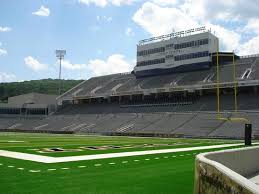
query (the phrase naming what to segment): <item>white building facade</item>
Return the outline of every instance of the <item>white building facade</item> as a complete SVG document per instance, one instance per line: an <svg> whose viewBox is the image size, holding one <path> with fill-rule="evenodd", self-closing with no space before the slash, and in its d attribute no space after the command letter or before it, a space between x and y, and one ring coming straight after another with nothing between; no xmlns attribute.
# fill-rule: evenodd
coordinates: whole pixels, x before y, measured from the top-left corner
<svg viewBox="0 0 259 194"><path fill-rule="evenodd" d="M153 38L141 41L137 47L137 63L134 69L134 72L137 77L156 75L170 73L193 71L203 69L210 68L212 64L212 54L217 52L218 48L219 42L218 38L209 31L203 31L192 29L193 30L184 31L180 32ZM197 33L190 33L195 32Z"/></svg>

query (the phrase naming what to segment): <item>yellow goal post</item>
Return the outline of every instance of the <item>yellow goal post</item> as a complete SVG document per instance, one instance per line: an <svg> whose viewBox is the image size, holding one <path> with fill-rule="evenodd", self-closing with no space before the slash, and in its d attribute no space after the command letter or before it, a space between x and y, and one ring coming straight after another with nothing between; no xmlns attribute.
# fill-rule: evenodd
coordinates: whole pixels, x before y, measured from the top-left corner
<svg viewBox="0 0 259 194"><path fill-rule="evenodd" d="M250 122L247 118L239 117L230 117L232 118L223 117L220 111L220 78L219 61L219 44L218 46L216 56L216 74L217 79L216 83L217 95L217 119L220 120L228 121L233 122L250 123ZM233 50L233 55L232 59L233 65L233 80L234 98L234 112L236 116L238 111L237 98L237 91L238 83L236 77L236 71L235 54Z"/></svg>

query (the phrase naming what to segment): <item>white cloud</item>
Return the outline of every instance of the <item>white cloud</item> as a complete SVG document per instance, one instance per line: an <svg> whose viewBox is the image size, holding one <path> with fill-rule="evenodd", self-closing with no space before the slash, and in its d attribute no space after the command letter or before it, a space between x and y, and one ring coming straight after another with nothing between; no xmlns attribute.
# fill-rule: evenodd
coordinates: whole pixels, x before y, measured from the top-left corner
<svg viewBox="0 0 259 194"><path fill-rule="evenodd" d="M86 63L73 63L68 60L63 60L62 63L63 75L66 75L66 77L77 74L80 74L80 77L82 77L81 73L88 72L87 74L91 75L92 76L98 76L111 74L125 72L129 72L133 70L133 64L136 64L132 61L128 62L123 55L119 54L113 54L106 59L108 60L96 59L90 60ZM56 66L60 65L57 61Z"/></svg>
<svg viewBox="0 0 259 194"><path fill-rule="evenodd" d="M244 29L244 30L251 31L256 32L254 33L259 34L259 19L257 18L252 18L250 19L249 19L247 24Z"/></svg>
<svg viewBox="0 0 259 194"><path fill-rule="evenodd" d="M97 16L96 19L97 17L97 21L102 21L102 20L106 22L111 22L112 21L112 17L104 16Z"/></svg>
<svg viewBox="0 0 259 194"><path fill-rule="evenodd" d="M39 61L35 59L31 56L27 56L29 57L25 57L24 60L25 63L27 67L36 72L38 72L43 71L48 69L48 64L44 64L39 62Z"/></svg>
<svg viewBox="0 0 259 194"><path fill-rule="evenodd" d="M100 7L104 7L110 4L111 5L118 6L125 5L129 5L136 1L140 1L138 0L78 0L79 3L87 5L94 4L96 6Z"/></svg>
<svg viewBox="0 0 259 194"><path fill-rule="evenodd" d="M49 8L43 6L43 5L38 9L40 10L36 10L38 11L31 13L34 15L46 17L50 15L50 12Z"/></svg>
<svg viewBox="0 0 259 194"><path fill-rule="evenodd" d="M82 70L87 68L87 65L85 64L73 64L68 60L63 60L62 63L62 67L68 70Z"/></svg>
<svg viewBox="0 0 259 194"><path fill-rule="evenodd" d="M6 51L8 50L2 49L0 47L0 56L7 55L8 52Z"/></svg>
<svg viewBox="0 0 259 194"><path fill-rule="evenodd" d="M219 0L215 1L207 0L184 0L184 5L181 6L182 9L191 16L195 18L198 18L204 20L213 20L211 19L227 20L231 21L241 19L243 20L249 18L254 17L258 17L259 15L258 11L259 9L259 5L257 0L248 1L246 0Z"/></svg>
<svg viewBox="0 0 259 194"><path fill-rule="evenodd" d="M232 30L229 30L219 25L216 25L208 23L206 26L212 29L212 32L213 34L215 30L215 35L219 38L220 50L223 51L231 51L235 50L239 47L241 38L241 35L238 33Z"/></svg>
<svg viewBox="0 0 259 194"><path fill-rule="evenodd" d="M124 56L119 54L115 54L110 56L109 56L107 60L99 60L101 59L90 60L87 66L88 66L88 68L92 73L95 76L97 76L111 74L124 72L128 72L132 70L134 66L126 61Z"/></svg>
<svg viewBox="0 0 259 194"><path fill-rule="evenodd" d="M0 82L11 82L16 81L17 78L16 77L14 74L12 74L4 72L0 72Z"/></svg>
<svg viewBox="0 0 259 194"><path fill-rule="evenodd" d="M6 49L0 48L0 57L1 56L7 55L8 53ZM0 47L2 46L2 42L0 42Z"/></svg>
<svg viewBox="0 0 259 194"><path fill-rule="evenodd" d="M204 21L196 17L189 14L184 7L165 7L149 2L145 2L142 6L133 16L133 21L142 27L145 31L149 32L152 36L156 36L164 34L171 33L173 30L178 31L185 30L196 27L200 26L205 25L209 28L211 28L213 33L215 31L216 35L220 40L220 49L226 51L231 51L238 48L240 45L241 37L240 33L236 32L235 30L231 30L224 27L220 25L212 24L211 21ZM204 1L202 0L194 0L197 1ZM202 10L199 11L202 13Z"/></svg>
<svg viewBox="0 0 259 194"><path fill-rule="evenodd" d="M0 26L0 32L8 32L12 30L10 27L8 27L4 26L6 27Z"/></svg>
<svg viewBox="0 0 259 194"><path fill-rule="evenodd" d="M129 5L137 1L140 1L138 0L110 0L111 3L116 6L121 6L123 4Z"/></svg>
<svg viewBox="0 0 259 194"><path fill-rule="evenodd" d="M78 0L79 3L88 5L93 4L94 4L99 7L105 7L107 4L108 3L107 0Z"/></svg>
<svg viewBox="0 0 259 194"><path fill-rule="evenodd" d="M162 6L175 5L180 2L178 1L180 0L152 0L152 2L156 4Z"/></svg>
<svg viewBox="0 0 259 194"><path fill-rule="evenodd" d="M258 0L249 0L251 1L243 0L219 0L215 1L209 0L152 0L151 2L156 4L160 6L172 6L179 9L187 15L192 17L194 19L198 19L203 21L220 20L229 21L246 20L252 18L258 18L259 14L258 9L259 11L259 5Z"/></svg>
<svg viewBox="0 0 259 194"><path fill-rule="evenodd" d="M128 36L134 36L135 34L131 28L129 27L125 30L125 34Z"/></svg>
<svg viewBox="0 0 259 194"><path fill-rule="evenodd" d="M196 27L198 26L198 22L189 17L183 12L179 9L176 8L162 7L150 2L148 2L143 4L141 8L135 13L133 17L133 21L135 22L148 32L153 36L156 36L164 34L171 33L173 29L177 31L184 30L187 28L191 28Z"/></svg>
<svg viewBox="0 0 259 194"><path fill-rule="evenodd" d="M251 39L247 42L246 42L240 46L238 50L237 50L240 55L246 55L259 54L259 35Z"/></svg>

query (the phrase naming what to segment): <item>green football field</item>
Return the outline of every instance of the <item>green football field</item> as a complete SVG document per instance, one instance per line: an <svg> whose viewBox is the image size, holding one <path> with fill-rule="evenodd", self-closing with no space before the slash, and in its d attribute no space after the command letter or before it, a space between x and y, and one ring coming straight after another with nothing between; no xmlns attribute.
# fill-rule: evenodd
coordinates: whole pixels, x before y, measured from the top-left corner
<svg viewBox="0 0 259 194"><path fill-rule="evenodd" d="M135 193L153 194L180 193L192 193L194 185L194 169L195 157L198 153L211 151L216 149L191 151L148 155L136 156L68 162L54 163L49 164L0 156L0 193L68 193L111 194L117 193L122 194L126 193L130 194ZM181 139L141 138L123 137L88 136L78 135L59 135L37 134L7 133L0 133L0 150L5 150L54 157L66 157L126 152L152 150L193 147L233 143L239 143L241 141L221 140Z"/></svg>

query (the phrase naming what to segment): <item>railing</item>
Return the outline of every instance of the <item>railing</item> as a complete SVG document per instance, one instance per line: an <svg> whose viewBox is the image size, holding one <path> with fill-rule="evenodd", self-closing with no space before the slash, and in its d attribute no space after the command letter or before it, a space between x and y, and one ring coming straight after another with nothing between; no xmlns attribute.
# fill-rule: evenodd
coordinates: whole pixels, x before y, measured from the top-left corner
<svg viewBox="0 0 259 194"><path fill-rule="evenodd" d="M94 76L91 78L99 78L104 77L115 76L128 75L132 73L130 72L124 72L122 73L113 74L98 76Z"/></svg>
<svg viewBox="0 0 259 194"><path fill-rule="evenodd" d="M174 38L185 36L189 36L194 34L197 33L202 32L206 32L206 28L204 25L203 27L195 28L183 31L175 32L168 34L155 37L154 37L147 39L146 39L139 41L139 45L142 45L158 41L165 40L169 39ZM210 30L207 31L210 32Z"/></svg>
<svg viewBox="0 0 259 194"><path fill-rule="evenodd" d="M240 56L240 59L251 58L255 58L259 57L259 54L255 54L251 55L248 55Z"/></svg>

